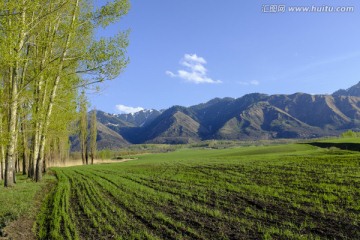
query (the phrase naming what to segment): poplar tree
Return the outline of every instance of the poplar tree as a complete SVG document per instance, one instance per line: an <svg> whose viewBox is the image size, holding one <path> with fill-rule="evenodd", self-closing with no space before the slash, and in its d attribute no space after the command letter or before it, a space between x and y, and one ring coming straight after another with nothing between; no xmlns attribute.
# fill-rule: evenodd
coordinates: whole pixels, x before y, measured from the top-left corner
<svg viewBox="0 0 360 240"><path fill-rule="evenodd" d="M0 117L0 134L2 138L0 151L1 161L1 173L4 169L4 186L13 186L15 178L15 155L23 156L23 171L27 171L28 175L37 181L41 181L45 158L45 153L51 139L51 130L54 122L64 117L64 113L55 108L67 107L66 103L59 101L64 95L74 100L77 98L77 88L112 79L122 72L127 64L126 48L128 44L128 32L122 32L110 38L102 38L94 40L94 30L100 27L105 27L116 21L128 11L129 5L128 0L114 0L97 9L92 8L93 1L87 0L51 0L47 1L33 0L9 0L0 2L0 98L1 102Z"/></svg>
<svg viewBox="0 0 360 240"><path fill-rule="evenodd" d="M96 155L97 147L97 141L96 143L97 135L97 125L96 110L94 109L91 114L90 129L90 150L91 164L94 164L94 159Z"/></svg>
<svg viewBox="0 0 360 240"><path fill-rule="evenodd" d="M18 110L20 98L19 91L22 76L24 76L26 68L25 67L29 60L26 55L25 48L26 41L30 31L30 27L27 23L29 17L27 13L32 11L29 1L23 0L19 1L2 1L0 7L4 16L0 20L1 31L0 50L2 56L2 60L0 64L2 68L2 78L4 82L4 89L7 93L4 98L7 106L7 114L8 118L7 123L4 127L8 135L5 156L5 171L4 186L12 186L15 182L15 159L18 131L17 127L18 123Z"/></svg>
<svg viewBox="0 0 360 240"><path fill-rule="evenodd" d="M6 134L4 130L5 123L4 119L3 112L5 108L3 105L0 109L0 180L3 180L5 176L4 177L5 171L5 147L7 142L6 139ZM0 96L2 99L2 93Z"/></svg>
<svg viewBox="0 0 360 240"><path fill-rule="evenodd" d="M87 109L87 101L84 90L82 91L79 102L79 110L80 114L79 127L79 136L80 146L82 161L83 164L88 164L87 154L88 134L88 128Z"/></svg>

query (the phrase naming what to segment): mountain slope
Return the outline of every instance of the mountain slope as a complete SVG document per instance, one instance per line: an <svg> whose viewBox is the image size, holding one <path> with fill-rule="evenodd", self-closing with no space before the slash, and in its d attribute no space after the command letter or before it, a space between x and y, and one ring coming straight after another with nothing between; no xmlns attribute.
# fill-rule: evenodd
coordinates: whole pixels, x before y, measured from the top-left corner
<svg viewBox="0 0 360 240"><path fill-rule="evenodd" d="M229 120L217 133L217 138L222 139L259 139L282 138L293 138L316 137L321 131L319 128L313 127L302 122L280 109L271 105L267 102L257 102L248 107L248 108L240 113L240 115Z"/></svg>
<svg viewBox="0 0 360 240"><path fill-rule="evenodd" d="M196 105L189 108L194 111L202 126L204 126L207 130L207 135L203 135L202 138L206 139L210 139L216 137L217 131L221 128L226 124L228 120L233 118L239 115L243 111L250 106L255 103L263 100L268 96L264 94L252 93L254 94L248 94L238 99L228 98L219 99L219 98L214 99L204 104Z"/></svg>
<svg viewBox="0 0 360 240"><path fill-rule="evenodd" d="M106 128L113 130L112 134L106 135L113 139L116 131L116 138L121 144L132 143L185 143L209 139L262 139L285 138L309 138L336 135L349 129L360 130L360 97L355 96L358 90L360 95L360 83L346 90L340 90L331 95L312 95L304 93L268 95L257 93L248 94L236 99L232 98L216 98L207 102L189 107L174 106L164 111L146 110L133 114L109 114L99 111L97 112L98 121L103 124L103 133Z"/></svg>
<svg viewBox="0 0 360 240"><path fill-rule="evenodd" d="M195 141L200 141L199 132L201 127L199 123L181 111L177 111L169 117L159 122L153 127L148 129L147 140L156 143L189 143Z"/></svg>
<svg viewBox="0 0 360 240"><path fill-rule="evenodd" d="M200 125L197 119L192 118L196 116L192 111L184 107L174 106L164 112L150 123L144 127L132 128L124 128L121 132L122 135L130 141L134 143L150 142L157 143L187 143L201 140L200 136L205 129Z"/></svg>
<svg viewBox="0 0 360 240"><path fill-rule="evenodd" d="M102 149L117 149L121 147L125 146L129 144L123 137L116 132L110 129L104 125L98 122L97 127L97 148L101 150Z"/></svg>
<svg viewBox="0 0 360 240"><path fill-rule="evenodd" d="M344 103L340 103L343 101L346 102L353 101L358 102L358 99L355 99L355 97L346 97L326 95L312 95L301 93L298 93L290 95L278 95L270 96L269 103L281 109L303 122L312 126L320 127L325 130L328 129L332 130L344 127L351 122L351 119L355 116L348 116L342 112Z"/></svg>
<svg viewBox="0 0 360 240"><path fill-rule="evenodd" d="M143 110L135 113L127 114L122 114L116 115L117 117L118 118L133 125L138 127L142 127L147 125L150 123L161 114L161 111L155 110L151 109L153 110Z"/></svg>
<svg viewBox="0 0 360 240"><path fill-rule="evenodd" d="M98 150L107 149L118 149L124 146L129 145L129 142L124 139L121 135L111 129L100 122L97 122L97 148ZM72 144L71 149L73 151L80 151L80 144L78 136L73 136L71 140Z"/></svg>

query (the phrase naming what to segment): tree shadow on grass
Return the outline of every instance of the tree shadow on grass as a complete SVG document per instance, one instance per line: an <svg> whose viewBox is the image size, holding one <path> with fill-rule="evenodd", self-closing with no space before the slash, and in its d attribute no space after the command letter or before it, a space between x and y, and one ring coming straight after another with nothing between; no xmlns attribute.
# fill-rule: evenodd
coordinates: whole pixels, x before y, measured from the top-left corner
<svg viewBox="0 0 360 240"><path fill-rule="evenodd" d="M318 147L323 148L328 148L335 147L343 150L358 151L360 152L360 144L358 143L340 143L322 142L309 142L311 143L307 143L307 144Z"/></svg>

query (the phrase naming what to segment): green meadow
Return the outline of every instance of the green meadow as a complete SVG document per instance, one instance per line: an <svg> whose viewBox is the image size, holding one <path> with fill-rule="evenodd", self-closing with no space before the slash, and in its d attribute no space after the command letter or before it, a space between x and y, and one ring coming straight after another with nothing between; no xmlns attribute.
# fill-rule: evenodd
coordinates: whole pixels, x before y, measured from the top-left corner
<svg viewBox="0 0 360 240"><path fill-rule="evenodd" d="M36 231L39 239L247 239L360 239L360 154L353 151L340 150L336 148L325 149L305 144L282 144L284 145L243 147L217 150L208 148L198 149L181 149L168 153L139 155L137 160L120 163L64 168L53 168L59 182L47 198L37 219Z"/></svg>

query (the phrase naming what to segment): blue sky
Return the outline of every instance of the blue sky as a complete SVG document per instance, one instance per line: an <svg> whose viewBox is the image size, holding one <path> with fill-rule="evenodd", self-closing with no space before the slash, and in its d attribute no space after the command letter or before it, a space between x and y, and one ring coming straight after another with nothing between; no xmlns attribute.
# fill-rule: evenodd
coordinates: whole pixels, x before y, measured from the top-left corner
<svg viewBox="0 0 360 240"><path fill-rule="evenodd" d="M247 93L258 92L269 94L304 92L314 94L331 93L340 88L347 88L360 81L360 5L359 1L343 0L289 0L285 1L271 0L230 0L222 1L200 0L132 0L130 13L115 24L105 29L99 29L97 36L111 36L120 30L131 29L128 52L130 63L123 73L117 78L102 84L100 94L89 93L89 99L94 108L112 113L129 112L141 109L165 109L174 105L189 106L208 101L216 97L240 97ZM353 12L289 12L291 6L327 6L331 7L354 6ZM285 5L285 12L269 13L270 5Z"/></svg>

